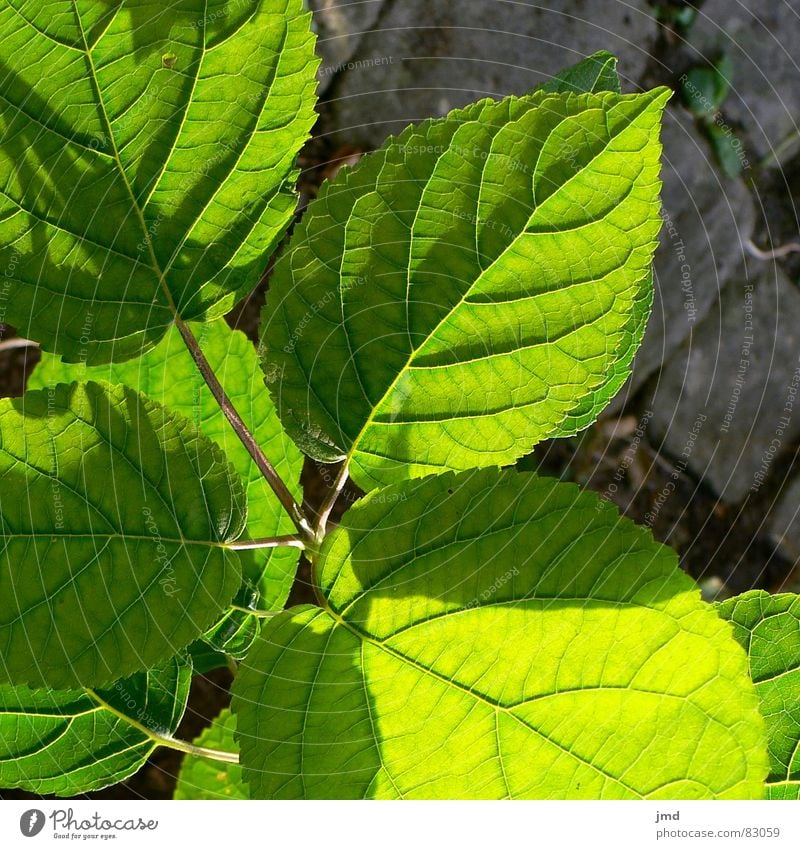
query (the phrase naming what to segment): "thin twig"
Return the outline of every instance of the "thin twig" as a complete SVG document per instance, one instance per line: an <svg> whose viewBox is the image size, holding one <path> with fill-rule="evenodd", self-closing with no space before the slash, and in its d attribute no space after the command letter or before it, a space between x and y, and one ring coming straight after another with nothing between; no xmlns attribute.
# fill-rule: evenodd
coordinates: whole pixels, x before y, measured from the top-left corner
<svg viewBox="0 0 800 849"><path fill-rule="evenodd" d="M230 604L229 609L244 613L258 618L265 619L273 618L283 611L268 611L257 609L248 608L240 605Z"/></svg>
<svg viewBox="0 0 800 849"><path fill-rule="evenodd" d="M783 154L790 150L800 139L800 129L795 128L785 137L766 155L757 163L757 168L762 169L771 164L773 161L780 165Z"/></svg>
<svg viewBox="0 0 800 849"><path fill-rule="evenodd" d="M239 757L238 753L208 748L195 745L184 741L158 735L151 735L154 740L163 746L195 756L208 758L217 761L234 764L239 764Z"/></svg>
<svg viewBox="0 0 800 849"><path fill-rule="evenodd" d="M4 352L10 350L19 349L29 347L39 347L39 343L32 340L21 338L13 338L0 343L0 352Z"/></svg>
<svg viewBox="0 0 800 849"><path fill-rule="evenodd" d="M763 261L767 261L782 258L792 253L800 252L800 242L793 242L782 245L773 249L763 250L757 247L751 239L747 239L744 243L744 247L751 256Z"/></svg>
<svg viewBox="0 0 800 849"><path fill-rule="evenodd" d="M321 506L318 516L316 528L316 537L317 543L321 542L325 535L327 527L327 523L331 513L348 479L349 473L348 462L345 461L339 471L332 487Z"/></svg>
<svg viewBox="0 0 800 849"><path fill-rule="evenodd" d="M189 327L181 318L176 316L175 322L188 349L206 383L233 429L303 537L309 540L314 540L314 532L304 513L236 410L203 353L197 340Z"/></svg>
<svg viewBox="0 0 800 849"><path fill-rule="evenodd" d="M273 548L280 547L292 547L302 549L306 548L304 540L299 537L290 535L254 540L240 540L227 544L225 547L232 550L252 550Z"/></svg>

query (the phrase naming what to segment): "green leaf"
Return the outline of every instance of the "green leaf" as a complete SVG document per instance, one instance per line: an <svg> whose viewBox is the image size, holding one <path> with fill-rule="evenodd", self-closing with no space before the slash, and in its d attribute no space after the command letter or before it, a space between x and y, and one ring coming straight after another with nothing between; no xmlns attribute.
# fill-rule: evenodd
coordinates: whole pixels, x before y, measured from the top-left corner
<svg viewBox="0 0 800 849"><path fill-rule="evenodd" d="M511 463L544 438L568 435L587 425L608 402L626 375L641 336L652 298L650 266L659 228L659 124L669 92L662 89L639 95L534 93L526 97L480 103L410 129L325 187L299 227L283 260L277 264L264 314L265 370L285 426L307 453L322 461L351 457L355 480L363 487L446 471Z"/></svg>
<svg viewBox="0 0 800 849"><path fill-rule="evenodd" d="M261 621L259 617L234 608L227 610L220 620L203 635L203 641L214 651L238 660L245 657L259 633ZM248 607L255 610L260 610L258 593L250 588L246 581L232 601L236 607Z"/></svg>
<svg viewBox="0 0 800 849"><path fill-rule="evenodd" d="M0 536L0 681L61 689L101 685L156 665L175 654L217 621L242 581L238 558L224 546L239 536L247 519L242 485L219 448L196 431L188 420L170 414L130 389L89 382L27 393L23 398L0 401Z"/></svg>
<svg viewBox="0 0 800 849"><path fill-rule="evenodd" d="M249 799L249 793L242 777L242 769L239 765L227 763L190 755L185 755L174 793L174 799L192 800ZM226 751L239 751L234 739L235 717L225 708L210 727L203 732L194 742L198 746Z"/></svg>
<svg viewBox="0 0 800 849"><path fill-rule="evenodd" d="M233 704L245 776L255 797L572 798L759 798L767 767L763 725L742 650L688 577L678 569L676 556L599 499L575 487L530 475L487 470L471 474L447 475L378 490L350 510L324 544L317 569L326 608L300 607L270 621L236 678Z"/></svg>
<svg viewBox="0 0 800 849"><path fill-rule="evenodd" d="M733 73L733 63L730 57L723 55L712 65L694 67L681 77L681 92L685 103L691 112L697 117L705 119L711 119L723 104L729 92Z"/></svg>
<svg viewBox="0 0 800 849"><path fill-rule="evenodd" d="M75 361L105 362L136 356L166 333L175 310L186 319L219 317L257 284L267 260L292 220L296 204L294 160L314 121L315 60L308 16L299 0L181 0L164 4L140 0L51 0L43 2L0 3L0 78L4 92L0 102L0 267L5 269L3 297L5 319L49 349Z"/></svg>
<svg viewBox="0 0 800 849"><path fill-rule="evenodd" d="M681 5L680 0L676 4L670 0L666 2L656 2L655 7L657 20L661 23L674 28L680 33L684 33L690 29L697 17L698 9L693 6L687 5Z"/></svg>
<svg viewBox="0 0 800 849"><path fill-rule="evenodd" d="M746 159L742 143L727 124L721 126L713 122L706 128L708 136L722 171L727 177L735 179L741 176Z"/></svg>
<svg viewBox="0 0 800 849"><path fill-rule="evenodd" d="M228 666L228 658L222 651L215 649L204 639L200 639L189 645L187 649L187 653L191 658L194 670L196 674L204 675L213 670Z"/></svg>
<svg viewBox="0 0 800 849"><path fill-rule="evenodd" d="M770 762L770 772L767 781L767 792L770 799L800 799L800 597L793 594L770 595L763 591L752 591L722 602L718 608L720 615L733 624L735 636L749 654L750 673L760 700L762 712L766 720Z"/></svg>
<svg viewBox="0 0 800 849"><path fill-rule="evenodd" d="M606 51L599 51L553 77L552 79L540 87L542 91L553 93L567 92L582 93L609 91L621 94L620 82L617 72L617 58Z"/></svg>
<svg viewBox="0 0 800 849"><path fill-rule="evenodd" d="M185 709L191 678L191 667L184 660L172 659L161 668L137 674L98 692L96 698L84 691L50 691L0 685L0 784L5 788L17 788L39 794L74 795L99 789L124 780L140 768L156 747L152 737L142 727L159 735L170 735L176 730Z"/></svg>
<svg viewBox="0 0 800 849"><path fill-rule="evenodd" d="M45 353L29 379L28 389L42 388L76 380L105 380L113 384L126 384L192 421L203 434L219 445L245 483L247 498L247 536L253 540L295 533L294 525L224 416L193 361L177 328L173 327L156 347L139 359L105 366L87 367L83 364L64 364L59 357ZM301 498L300 479L303 457L284 432L264 384L254 345L240 332L231 330L223 320L191 327L202 350L240 415L280 475L297 499ZM293 582L299 556L299 549L285 547L239 553L242 571L248 586L253 585L259 592L254 595L245 586L242 603L268 610L280 610L284 606ZM236 617L239 626L254 634L252 621L248 624ZM228 635L231 623L227 622L219 627ZM216 640L231 648L230 638Z"/></svg>

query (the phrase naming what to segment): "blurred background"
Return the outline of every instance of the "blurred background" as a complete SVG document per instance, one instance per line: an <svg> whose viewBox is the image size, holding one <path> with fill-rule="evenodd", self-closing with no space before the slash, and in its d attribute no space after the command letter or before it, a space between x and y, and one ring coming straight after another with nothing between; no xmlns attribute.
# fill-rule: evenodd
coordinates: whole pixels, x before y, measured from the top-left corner
<svg viewBox="0 0 800 849"><path fill-rule="evenodd" d="M697 0L693 3L646 0L311 0L321 55L319 121L301 157L301 206L312 200L321 184L412 121L442 114L481 97L521 94L594 51L607 50L618 56L623 92L666 85L676 91L665 117L663 167L664 226L656 259L654 309L632 378L596 424L575 438L541 445L518 465L591 487L679 552L683 568L699 581L706 599L724 598L751 588L800 591L800 122L800 4L795 0ZM110 798L168 798L181 755L160 750L141 772L124 784L92 796ZM220 669L195 680L180 738L193 739L227 703L228 670ZM39 358L37 349L0 324L0 394L19 396ZM259 312L270 283L268 268L260 288L229 316L229 323L257 339ZM312 508L320 503L333 477L330 469L309 463L304 473L305 498ZM307 571L301 568L291 602L307 600ZM343 506L359 494L350 489Z"/></svg>

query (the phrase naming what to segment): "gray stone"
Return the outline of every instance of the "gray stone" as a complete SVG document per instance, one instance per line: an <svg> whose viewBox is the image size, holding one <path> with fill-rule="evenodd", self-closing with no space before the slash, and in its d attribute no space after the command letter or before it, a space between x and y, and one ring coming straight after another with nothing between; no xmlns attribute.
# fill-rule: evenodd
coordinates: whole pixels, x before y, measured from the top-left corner
<svg viewBox="0 0 800 849"><path fill-rule="evenodd" d="M768 522L768 532L770 537L782 553L786 557L796 565L800 564L800 477L796 477L789 486L784 489L776 506L771 512ZM800 587L793 587L792 592L800 591Z"/></svg>
<svg viewBox="0 0 800 849"><path fill-rule="evenodd" d="M687 343L680 349L646 391L647 407L653 413L650 425L650 439L655 448L674 459L679 474L686 468L702 479L724 500L736 504L749 494L759 492L781 454L800 433L800 370L800 292L776 264L749 260L746 276L731 283L723 292L718 305L692 332Z"/></svg>
<svg viewBox="0 0 800 849"><path fill-rule="evenodd" d="M800 66L797 60L800 41L800 15L795 0L705 0L689 35L689 41L695 61L713 60L723 51L733 60L732 90L722 107L729 124L736 123L742 126L750 153L760 159L798 130L800 122Z"/></svg>
<svg viewBox="0 0 800 849"><path fill-rule="evenodd" d="M322 60L318 75L321 95L333 81L337 74L347 70L347 65L357 49L365 32L374 25L380 14L385 0L308 0L308 5L314 14L314 27L317 33L317 52Z"/></svg>
<svg viewBox="0 0 800 849"><path fill-rule="evenodd" d="M646 0L552 0L547 4L526 0L387 0L375 30L365 35L351 60L354 66L340 74L329 92L330 100L322 107L324 131L335 134L338 141L377 146L391 133L396 133L412 121L437 116L482 97L524 93L567 66L602 48L620 57L619 71L627 88L634 88L645 66L658 29Z"/></svg>
<svg viewBox="0 0 800 849"><path fill-rule="evenodd" d="M709 146L695 127L693 119L683 108L667 109L663 125L662 194L664 224L654 264L655 293L652 313L630 380L613 402L609 412L618 411L622 406L686 339L693 328L702 321L729 281L742 272L745 260L744 243L753 235L755 209L749 192L743 182L722 177Z"/></svg>

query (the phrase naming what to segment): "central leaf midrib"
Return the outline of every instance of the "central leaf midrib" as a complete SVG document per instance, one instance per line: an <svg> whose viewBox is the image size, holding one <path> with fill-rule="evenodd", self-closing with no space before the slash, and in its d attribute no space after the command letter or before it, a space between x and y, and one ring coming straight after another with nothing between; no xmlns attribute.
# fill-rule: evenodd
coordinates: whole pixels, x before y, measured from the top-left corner
<svg viewBox="0 0 800 849"><path fill-rule="evenodd" d="M180 317L178 311L165 277L166 272L162 270L154 251L151 237L144 214L144 210L140 207L122 162L110 120L101 91L94 62L77 5L77 0L71 0L75 16L84 46L83 50L90 72L90 82L96 96L101 118L111 146L112 156L122 179L141 228L143 240L147 245L151 263L150 267L157 277L160 287L166 299L166 304L175 319Z"/></svg>
<svg viewBox="0 0 800 849"><path fill-rule="evenodd" d="M147 207L169 166L170 158L185 126L190 108L198 83L205 53L205 45L208 10L208 0L204 0L203 14L200 19L202 30L200 35L201 45L200 50L201 56L197 64L197 69L192 82L192 88L187 98L180 125L177 130L169 154L164 159L162 167L152 181L152 186L142 207L142 211ZM182 243L175 250L174 257L180 249ZM166 272L171 264L171 259L165 270Z"/></svg>
<svg viewBox="0 0 800 849"><path fill-rule="evenodd" d="M150 535L89 531L73 533L66 533L45 529L40 531L26 532L13 532L4 531L3 536L4 540L17 540L34 539L52 544L52 539L77 539L104 540L121 539L133 541L145 541L154 544L164 543L179 546L197 545L214 548L229 550L231 546L226 542L203 540L197 540L179 537L167 537L156 535ZM0 551L4 551L8 545L4 544Z"/></svg>
<svg viewBox="0 0 800 849"><path fill-rule="evenodd" d="M631 121L624 124L616 134L610 136L607 143L581 168L560 185L532 211L525 230L515 236L513 240L480 273L458 300L428 333L424 341L411 351L406 361L379 400L371 409L367 418L351 445L347 453L346 462L351 462L358 449L358 445L374 422L377 412L391 395L399 382L410 369L414 360L438 331L467 300L483 277L501 261L508 253L527 233L527 229L538 209L549 201L589 167L596 158L606 152L611 142L617 139L631 128L636 120L652 106L652 100L647 102ZM431 178L422 190L423 195ZM344 298L341 303L344 309Z"/></svg>

